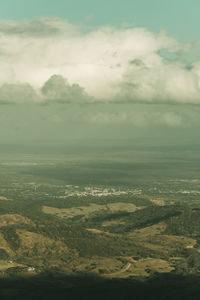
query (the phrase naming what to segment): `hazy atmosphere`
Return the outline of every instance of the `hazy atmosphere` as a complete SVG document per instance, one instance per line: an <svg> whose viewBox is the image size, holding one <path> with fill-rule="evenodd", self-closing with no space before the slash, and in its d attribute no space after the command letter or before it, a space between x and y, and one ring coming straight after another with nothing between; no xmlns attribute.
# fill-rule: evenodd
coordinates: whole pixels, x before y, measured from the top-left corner
<svg viewBox="0 0 200 300"><path fill-rule="evenodd" d="M0 299L97 300L169 300L199 300L200 290L200 143L199 139L200 123L200 25L199 17L200 0L123 0L0 0Z"/></svg>
<svg viewBox="0 0 200 300"><path fill-rule="evenodd" d="M158 139L168 139L168 143L181 139L194 143L198 141L200 92L200 69L199 44L197 28L198 17L196 13L200 5L197 1L193 0L191 4L187 1L170 1L165 4L155 0L150 2L142 1L108 2L110 3L85 0L84 4L80 1L64 1L60 0L58 4L54 1L19 1L15 2L11 1L1 1L0 24L0 103L1 107L0 136L2 143L38 143L50 142L65 143L72 139L116 138L121 139L139 139L143 142L152 135L153 143ZM188 21L183 22L183 17Z"/></svg>

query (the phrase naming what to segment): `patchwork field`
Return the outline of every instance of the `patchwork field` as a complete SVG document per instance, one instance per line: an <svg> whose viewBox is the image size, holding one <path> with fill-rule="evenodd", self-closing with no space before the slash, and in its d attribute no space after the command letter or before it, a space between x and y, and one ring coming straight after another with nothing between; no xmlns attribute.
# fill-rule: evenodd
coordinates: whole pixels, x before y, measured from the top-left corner
<svg viewBox="0 0 200 300"><path fill-rule="evenodd" d="M134 212L138 209L134 204L130 203L123 203L117 202L119 203L112 203L104 205L92 204L90 204L87 206L73 207L68 209L62 208L64 209L57 208L55 207L43 206L42 211L47 214L50 214L55 215L61 218L66 218L68 219L73 218L77 216L83 216L98 212L112 213L120 211L130 212Z"/></svg>

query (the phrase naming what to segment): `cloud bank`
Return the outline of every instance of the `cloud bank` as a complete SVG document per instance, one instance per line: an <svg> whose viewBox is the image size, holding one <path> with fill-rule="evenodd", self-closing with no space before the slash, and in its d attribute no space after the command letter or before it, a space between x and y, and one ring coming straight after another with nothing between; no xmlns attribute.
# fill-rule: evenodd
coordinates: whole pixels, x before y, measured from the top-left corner
<svg viewBox="0 0 200 300"><path fill-rule="evenodd" d="M164 31L156 33L144 28L117 28L109 26L90 28L77 24L71 24L65 20L57 18L44 17L31 20L14 21L10 20L0 20L0 79L1 129L10 124L5 135L9 136L10 131L15 138L16 131L22 136L29 136L29 131L39 136L43 127L45 137L52 133L63 132L64 137L67 129L72 136L77 132L81 136L90 132L96 136L103 130L110 130L110 135L118 134L123 127L125 132L133 132L135 128L157 128L159 131L162 126L170 128L199 128L200 100L200 57L198 57L198 44L184 43L170 36Z"/></svg>
<svg viewBox="0 0 200 300"><path fill-rule="evenodd" d="M195 45L181 42L170 36L165 32L154 33L144 28L116 28L108 26L96 28L88 28L75 24L71 24L59 18L48 17L31 20L13 21L0 20L0 66L1 70L0 79L0 102L22 102L28 100L36 101L53 100L63 102L93 102L97 101L107 102L178 103L200 103L200 60L191 60Z"/></svg>

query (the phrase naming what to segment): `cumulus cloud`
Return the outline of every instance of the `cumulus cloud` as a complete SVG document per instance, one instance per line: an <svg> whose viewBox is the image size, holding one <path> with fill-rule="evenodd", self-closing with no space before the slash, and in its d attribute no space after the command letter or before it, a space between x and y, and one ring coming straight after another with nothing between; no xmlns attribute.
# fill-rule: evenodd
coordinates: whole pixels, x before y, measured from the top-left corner
<svg viewBox="0 0 200 300"><path fill-rule="evenodd" d="M0 104L7 104L24 103L28 103L32 102L37 101L38 97L36 93L32 87L28 84L8 84L4 83L0 88Z"/></svg>
<svg viewBox="0 0 200 300"><path fill-rule="evenodd" d="M50 101L54 101L62 103L67 103L71 102L72 103L86 103L90 99L86 93L85 93L84 89L77 84L70 85L67 80L60 75L53 75L44 85L41 90L43 96L43 100Z"/></svg>
<svg viewBox="0 0 200 300"><path fill-rule="evenodd" d="M54 95L56 100L66 97L70 99L79 95L83 101L85 97L83 90L94 101L123 102L174 103L200 103L200 61L193 61L188 68L188 59L193 51L195 45L181 42L170 36L165 32L154 33L144 28L117 28L106 26L95 28L85 28L58 18L48 17L31 20L12 21L0 20L0 85L7 84L28 84L36 90L40 90L46 82L45 93L43 88L43 94L52 100ZM56 90L56 81L52 86L52 77L54 73L68 79L70 84L57 82L61 91Z"/></svg>
<svg viewBox="0 0 200 300"><path fill-rule="evenodd" d="M70 85L66 79L60 75L55 74L48 79L44 84L41 89L33 88L30 84L26 83L18 83L14 84L10 83L4 83L0 88L0 104L18 104L37 103L41 104L60 103L64 104L67 103L92 103L92 98L88 96L84 89L77 84Z"/></svg>
<svg viewBox="0 0 200 300"><path fill-rule="evenodd" d="M146 102L151 103L164 103L168 102L175 103L200 103L200 84L199 77L195 70L188 70L178 63L170 62L163 62L162 58L161 60L151 66L145 65L144 61L143 59L143 64L137 65L133 65L128 69L124 75L124 79L118 96L120 100L124 98L130 101L134 99L138 101Z"/></svg>
<svg viewBox="0 0 200 300"><path fill-rule="evenodd" d="M195 48L194 44L181 42L170 36L164 31L156 33L143 28L116 28L109 26L90 28L84 27L77 24L71 24L65 20L52 17L44 17L31 20L12 21L14 20L0 20L0 103L22 103L35 102L44 103L129 103L145 103L158 105L158 109L154 111L149 111L146 105L144 113L142 110L135 112L133 106L123 113L119 113L115 108L112 113L104 111L95 113L91 117L91 122L130 122L136 126L148 123L155 124L156 122L176 126L184 123L184 118L190 118L182 111L161 112L160 104L200 104L200 59L191 60Z"/></svg>

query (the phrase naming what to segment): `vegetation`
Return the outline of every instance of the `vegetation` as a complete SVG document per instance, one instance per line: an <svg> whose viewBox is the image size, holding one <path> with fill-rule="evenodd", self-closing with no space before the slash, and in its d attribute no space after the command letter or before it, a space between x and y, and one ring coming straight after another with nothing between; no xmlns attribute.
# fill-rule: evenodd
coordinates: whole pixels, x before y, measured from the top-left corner
<svg viewBox="0 0 200 300"><path fill-rule="evenodd" d="M3 166L0 171L2 179L0 183L0 286L0 296L24 299L35 299L36 293L38 299L59 299L82 299L112 299L113 295L117 299L132 299L133 294L138 299L145 299L144 295L148 294L148 299L155 299L165 289L162 299L173 298L168 289L175 288L174 299L183 299L187 293L182 291L187 283L191 294L193 290L195 295L184 299L195 299L198 288L194 288L194 283L199 280L200 262L200 215L198 193L199 182L194 180L188 181L166 181L152 179L144 183L138 180L133 186L133 177L129 179L129 184L117 186L121 172L114 178L115 184L111 185L109 179L111 174L104 163L100 172L90 182L98 182L103 173L108 173L102 181L108 181L106 185L102 184L93 185L84 183L91 174L91 169L85 165L80 166L81 170L76 177L75 172L79 167L65 169L60 163L54 175L54 165L39 165L28 167ZM122 172L131 172L131 168L121 163ZM72 185L76 178L78 185ZM85 179L81 177L86 170Z"/></svg>

